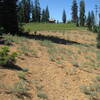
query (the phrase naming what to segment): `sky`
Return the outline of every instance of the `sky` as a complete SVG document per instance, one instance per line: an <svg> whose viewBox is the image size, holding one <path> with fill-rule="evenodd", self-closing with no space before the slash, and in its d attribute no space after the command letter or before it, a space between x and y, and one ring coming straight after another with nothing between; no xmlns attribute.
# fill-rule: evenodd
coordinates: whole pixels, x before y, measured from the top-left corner
<svg viewBox="0 0 100 100"><path fill-rule="evenodd" d="M45 9L48 4L50 14L50 18L53 18L60 21L62 20L62 13L64 8L66 11L67 16L67 20L71 20L71 9L72 1L74 0L40 0L40 3L42 10L44 7ZM95 6L95 4L98 4L100 7L100 0L83 0L85 1L86 9L85 8L86 12L86 16L88 12L89 11L94 10ZM79 7L79 4L80 0L77 0L78 4ZM34 3L34 0L33 1Z"/></svg>

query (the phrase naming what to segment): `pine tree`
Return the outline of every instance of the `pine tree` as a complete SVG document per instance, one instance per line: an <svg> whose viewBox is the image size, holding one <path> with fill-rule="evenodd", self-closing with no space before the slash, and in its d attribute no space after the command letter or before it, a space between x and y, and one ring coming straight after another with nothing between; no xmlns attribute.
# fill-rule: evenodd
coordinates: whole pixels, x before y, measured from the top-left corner
<svg viewBox="0 0 100 100"><path fill-rule="evenodd" d="M4 0L3 3L1 0L0 2L0 29L3 25L3 21L4 15Z"/></svg>
<svg viewBox="0 0 100 100"><path fill-rule="evenodd" d="M80 5L80 26L84 26L85 24L85 4L84 0L81 0Z"/></svg>
<svg viewBox="0 0 100 100"><path fill-rule="evenodd" d="M42 11L42 19L41 20L42 22L46 22L46 12L44 8Z"/></svg>
<svg viewBox="0 0 100 100"><path fill-rule="evenodd" d="M90 30L92 30L94 25L95 25L95 19L94 12L92 11L87 13L89 14L88 15L87 22L86 22L89 29Z"/></svg>
<svg viewBox="0 0 100 100"><path fill-rule="evenodd" d="M66 23L66 13L64 9L63 12L62 19L63 23Z"/></svg>
<svg viewBox="0 0 100 100"><path fill-rule="evenodd" d="M95 16L93 11L91 11L91 23L93 27L95 24Z"/></svg>
<svg viewBox="0 0 100 100"><path fill-rule="evenodd" d="M36 13L35 6L33 4L32 11L32 21L35 22L36 22Z"/></svg>
<svg viewBox="0 0 100 100"><path fill-rule="evenodd" d="M41 10L39 0L35 0L33 7L32 16L32 20L35 22L40 22L41 18Z"/></svg>
<svg viewBox="0 0 100 100"><path fill-rule="evenodd" d="M79 27L79 18L77 16L77 19L76 26Z"/></svg>
<svg viewBox="0 0 100 100"><path fill-rule="evenodd" d="M87 25L89 30L91 30L92 26L92 23L91 14L92 13L88 12Z"/></svg>
<svg viewBox="0 0 100 100"><path fill-rule="evenodd" d="M16 4L16 0L3 0L1 1L0 2L0 11L1 15L0 18L0 22L1 26L5 29L6 32L10 32L10 33L14 34L18 32L18 26L17 17Z"/></svg>
<svg viewBox="0 0 100 100"><path fill-rule="evenodd" d="M45 16L46 20L47 23L49 20L49 16L50 18L49 14L49 10L47 5L45 12Z"/></svg>
<svg viewBox="0 0 100 100"><path fill-rule="evenodd" d="M27 24L30 20L30 9L31 5L30 4L30 0L26 0L26 2L24 6L25 8L24 9L25 17L25 21Z"/></svg>
<svg viewBox="0 0 100 100"><path fill-rule="evenodd" d="M77 1L75 0L73 0L72 9L72 21L75 23L77 23L78 19L78 8Z"/></svg>
<svg viewBox="0 0 100 100"><path fill-rule="evenodd" d="M17 13L18 21L19 22L24 22L24 10L22 2L19 2L17 6L19 7L17 7L18 9Z"/></svg>
<svg viewBox="0 0 100 100"><path fill-rule="evenodd" d="M31 6L31 0L23 0L19 2L18 7L18 18L19 22L23 22L28 23L30 20Z"/></svg>

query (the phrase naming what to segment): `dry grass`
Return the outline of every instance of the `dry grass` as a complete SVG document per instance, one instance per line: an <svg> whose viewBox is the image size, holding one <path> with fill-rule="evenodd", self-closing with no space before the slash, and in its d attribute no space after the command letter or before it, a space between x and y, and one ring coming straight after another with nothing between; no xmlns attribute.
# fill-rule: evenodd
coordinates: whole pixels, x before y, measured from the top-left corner
<svg viewBox="0 0 100 100"><path fill-rule="evenodd" d="M58 32L53 32L49 31L49 32L45 31L41 32L36 32L38 33L34 35L38 35L41 34L41 35L46 37L50 36L55 37L60 41L57 42L56 40L56 42L52 39L45 38L44 40L40 38L36 38L30 39L27 37L23 39L19 37L18 37L20 41L24 41L23 42L19 42L13 41L13 45L10 46L10 48L11 52L15 51L19 52L18 59L17 57L16 65L17 65L23 68L23 69L28 68L28 72L24 72L20 73L21 72L17 70L5 69L0 69L0 82L2 82L5 84L7 83L13 86L14 82L19 82L17 81L22 80L26 81L27 85L30 89L27 92L30 94L32 94L31 98L25 98L24 96L24 100L39 100L43 99L54 100L89 100L88 96L84 94L84 93L80 91L80 86L87 86L93 83L92 79L93 80L94 80L96 76L100 75L100 70L99 55L97 58L99 51L96 47L96 34L94 34L88 31L84 30L68 30L70 31ZM11 98L13 97L13 93L8 95L4 93L2 94L0 91L0 100L6 100L6 98L12 99ZM67 41L66 43L62 42L62 40ZM18 100L22 100L22 98L17 98ZM97 80L99 80L99 77L97 77ZM23 73L27 73L28 74L23 74ZM29 34L33 34L35 33L31 33Z"/></svg>

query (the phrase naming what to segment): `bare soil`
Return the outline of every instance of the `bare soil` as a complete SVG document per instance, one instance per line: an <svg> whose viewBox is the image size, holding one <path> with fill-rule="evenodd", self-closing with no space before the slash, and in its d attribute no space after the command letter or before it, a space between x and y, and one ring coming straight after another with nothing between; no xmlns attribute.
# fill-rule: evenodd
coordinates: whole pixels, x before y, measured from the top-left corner
<svg viewBox="0 0 100 100"><path fill-rule="evenodd" d="M83 85L87 85L92 84L95 79L97 75L100 75L100 67L95 67L98 63L96 56L96 51L99 51L96 47L96 34L90 32L86 30L68 30L70 31L62 32L38 32L34 35L38 35L49 36L57 37L61 39L67 40L69 41L68 45L66 42L66 44L58 42L58 43L51 40L53 45L49 47L49 44L46 46L41 45L42 40L36 39L28 39L28 36L26 42L22 43L23 46L23 44L30 49L34 50L35 54L32 56L30 52L25 53L18 56L16 61L16 65L22 68L27 68L30 70L27 72L25 72L26 78L26 83L29 89L28 89L27 93L29 93L31 97L25 96L22 98L16 96L16 93L8 93L7 91L7 87L8 89L14 86L15 83L20 81L21 80L18 76L18 73L23 71L14 69L2 68L0 69L0 88L1 86L0 90L0 100L47 100L45 99L52 100L89 100L89 97L82 92L80 88ZM20 44L14 43L13 44L10 48L11 52L15 51L19 52L21 51L17 48L20 48ZM48 54L48 49L52 49L51 48L63 49L61 50L63 51L53 52L53 54ZM50 56L54 56L56 57L56 61L54 61L50 60ZM62 54L63 58L61 59L60 53ZM2 86L1 87L2 84L6 86L6 88ZM31 33L29 34L33 34L35 33ZM67 53L65 53L66 50ZM75 41L73 42L70 41ZM38 95L43 95L41 96Z"/></svg>

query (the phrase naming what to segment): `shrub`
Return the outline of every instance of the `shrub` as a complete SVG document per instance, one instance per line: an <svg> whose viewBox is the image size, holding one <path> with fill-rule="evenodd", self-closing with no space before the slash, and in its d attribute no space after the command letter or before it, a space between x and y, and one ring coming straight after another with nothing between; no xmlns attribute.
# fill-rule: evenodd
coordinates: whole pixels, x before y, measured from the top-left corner
<svg viewBox="0 0 100 100"><path fill-rule="evenodd" d="M0 47L0 65L5 65L13 63L15 63L15 59L17 55L17 54L18 53L14 52L10 54L9 53L9 47L7 46L2 46L4 47Z"/></svg>

